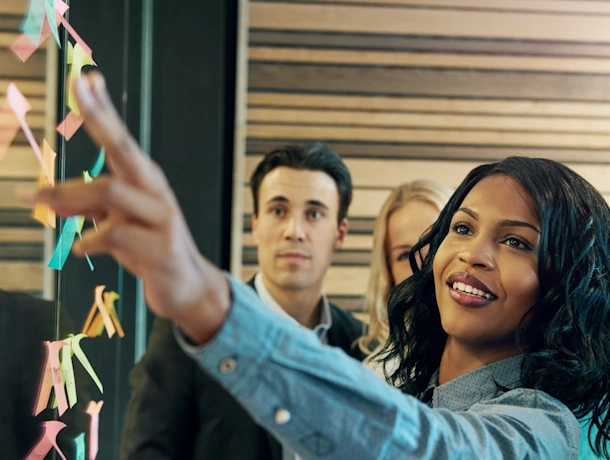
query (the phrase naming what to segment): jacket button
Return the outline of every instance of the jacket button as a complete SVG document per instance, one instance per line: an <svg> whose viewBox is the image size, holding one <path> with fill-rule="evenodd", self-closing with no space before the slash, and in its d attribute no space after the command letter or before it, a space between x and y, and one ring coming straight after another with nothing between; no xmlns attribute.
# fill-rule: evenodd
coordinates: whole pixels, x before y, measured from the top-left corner
<svg viewBox="0 0 610 460"><path fill-rule="evenodd" d="M275 422L279 425L282 425L286 423L290 420L291 416L290 412L288 410L279 408L275 410L274 418Z"/></svg>
<svg viewBox="0 0 610 460"><path fill-rule="evenodd" d="M236 362L234 358L224 358L220 363L219 368L221 372L221 373L226 374L232 373L236 368Z"/></svg>

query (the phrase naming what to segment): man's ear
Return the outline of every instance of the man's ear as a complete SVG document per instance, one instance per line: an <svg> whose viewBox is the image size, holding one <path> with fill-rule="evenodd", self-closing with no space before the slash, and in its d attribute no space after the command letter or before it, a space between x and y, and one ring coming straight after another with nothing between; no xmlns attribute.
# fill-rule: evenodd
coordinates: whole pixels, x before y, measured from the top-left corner
<svg viewBox="0 0 610 460"><path fill-rule="evenodd" d="M252 233L254 241L258 246L259 243L257 233L258 223L258 219L256 214L253 214L251 218Z"/></svg>
<svg viewBox="0 0 610 460"><path fill-rule="evenodd" d="M344 218L339 225L337 231L337 237L333 248L334 250L338 250L343 244L348 231L348 226L349 226L347 218Z"/></svg>

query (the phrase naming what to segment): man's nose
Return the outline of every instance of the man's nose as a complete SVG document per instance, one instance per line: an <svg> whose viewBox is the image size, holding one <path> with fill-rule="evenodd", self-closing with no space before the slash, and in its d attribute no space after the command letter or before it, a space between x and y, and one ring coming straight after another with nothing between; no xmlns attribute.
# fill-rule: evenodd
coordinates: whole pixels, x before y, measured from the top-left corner
<svg viewBox="0 0 610 460"><path fill-rule="evenodd" d="M287 220L286 227L284 233L285 239L293 241L303 241L305 238L305 224L301 216L295 215Z"/></svg>

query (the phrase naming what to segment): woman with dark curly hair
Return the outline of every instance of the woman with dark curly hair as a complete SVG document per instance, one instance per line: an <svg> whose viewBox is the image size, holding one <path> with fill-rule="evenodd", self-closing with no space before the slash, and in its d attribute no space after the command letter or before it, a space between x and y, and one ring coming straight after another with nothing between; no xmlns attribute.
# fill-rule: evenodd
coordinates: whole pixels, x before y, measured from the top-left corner
<svg viewBox="0 0 610 460"><path fill-rule="evenodd" d="M512 361L520 362L519 379L508 386L497 381L497 393L507 396L514 387L541 391L561 401L579 418L588 420L599 432L590 442L595 452L607 454L610 365L610 214L607 203L591 185L567 167L551 160L511 157L499 163L481 166L471 172L456 191L432 228L412 251L410 261L415 274L395 288L389 301L390 338L385 347L388 360L398 359L401 365L390 377L391 382L407 393L425 400L435 379L440 386L471 371ZM430 247L419 270L414 255L425 246ZM520 209L523 218L513 219Z"/></svg>
<svg viewBox="0 0 610 460"><path fill-rule="evenodd" d="M239 401L257 422L304 459L474 459L577 459L580 436L579 418L587 418L600 433L589 440L597 453L608 454L610 385L610 211L602 196L586 181L566 167L549 160L516 157L474 169L456 191L435 224L414 249L411 261L414 275L395 288L390 300L388 358L401 361L391 380L405 392L388 385L342 350L322 345L318 338L292 321L275 315L251 289L219 270L199 254L175 198L161 170L138 148L113 108L100 74L93 72L75 82L75 91L87 130L98 143L104 145L113 169L110 177L87 184L74 179L52 189L21 191L23 201L47 203L61 215L85 215L103 220L98 232L88 231L72 250L78 255L108 253L143 279L147 305L154 313L175 321L175 336L183 350ZM416 253L427 245L429 249L418 269Z"/></svg>

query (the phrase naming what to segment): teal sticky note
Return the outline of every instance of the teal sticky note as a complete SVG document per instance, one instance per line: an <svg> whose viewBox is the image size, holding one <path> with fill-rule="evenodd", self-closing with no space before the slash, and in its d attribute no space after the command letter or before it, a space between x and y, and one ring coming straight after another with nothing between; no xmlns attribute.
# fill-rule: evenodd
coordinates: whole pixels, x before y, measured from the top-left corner
<svg viewBox="0 0 610 460"><path fill-rule="evenodd" d="M48 264L48 267L57 270L61 270L63 267L72 247L78 228L78 216L68 217L65 222L58 240L53 254Z"/></svg>
<svg viewBox="0 0 610 460"><path fill-rule="evenodd" d="M56 18L54 0L44 0L45 9L46 15L50 29L52 33L59 48L61 48L60 40L58 32L58 27L56 22Z"/></svg>
<svg viewBox="0 0 610 460"><path fill-rule="evenodd" d="M35 45L39 45L43 28L45 15L45 0L29 0L28 11L21 27L21 31L26 34ZM52 18L55 18L54 13Z"/></svg>
<svg viewBox="0 0 610 460"><path fill-rule="evenodd" d="M94 178L98 176L101 172L104 166L105 160L105 149L102 147L99 153L95 163L94 165L89 171L90 176Z"/></svg>
<svg viewBox="0 0 610 460"><path fill-rule="evenodd" d="M82 433L74 439L75 445L75 460L85 460L86 452L85 437L85 433Z"/></svg>

